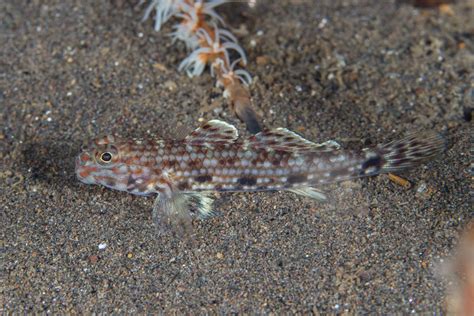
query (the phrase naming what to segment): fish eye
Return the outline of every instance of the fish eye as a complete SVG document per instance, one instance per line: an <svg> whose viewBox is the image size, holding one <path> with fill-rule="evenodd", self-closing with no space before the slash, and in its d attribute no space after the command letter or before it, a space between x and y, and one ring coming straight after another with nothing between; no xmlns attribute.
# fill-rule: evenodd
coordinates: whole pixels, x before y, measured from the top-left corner
<svg viewBox="0 0 474 316"><path fill-rule="evenodd" d="M112 159L112 154L109 152L105 152L100 155L100 160L103 162L107 163L111 161Z"/></svg>

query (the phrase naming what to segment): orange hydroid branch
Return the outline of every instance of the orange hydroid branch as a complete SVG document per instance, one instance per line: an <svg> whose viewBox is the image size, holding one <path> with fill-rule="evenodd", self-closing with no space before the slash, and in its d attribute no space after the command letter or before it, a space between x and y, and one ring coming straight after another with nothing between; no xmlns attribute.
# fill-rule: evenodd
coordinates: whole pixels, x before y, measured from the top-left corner
<svg viewBox="0 0 474 316"><path fill-rule="evenodd" d="M262 130L262 126L257 115L252 106L249 88L252 81L251 75L244 69L235 69L239 66L247 66L247 59L244 51L233 34L220 26L225 24L215 10L216 7L229 1L225 0L198 1L194 0L152 0L145 10L144 20L148 19L153 12L155 12L155 30L159 31L164 23L174 16L179 22L173 26L173 31L170 35L174 41L179 40L183 41L191 52L189 56L183 60L179 66L179 70L185 71L189 77L200 76L208 65L211 75L216 78L217 86L222 87L224 91L223 95L228 101L233 112L244 122L251 133L257 133ZM231 62L231 51L239 57Z"/></svg>

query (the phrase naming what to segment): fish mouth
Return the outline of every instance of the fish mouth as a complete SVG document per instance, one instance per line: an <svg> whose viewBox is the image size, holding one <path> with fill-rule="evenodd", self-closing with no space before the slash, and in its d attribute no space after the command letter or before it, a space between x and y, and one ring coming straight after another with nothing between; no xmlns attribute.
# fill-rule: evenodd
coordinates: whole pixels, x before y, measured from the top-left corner
<svg viewBox="0 0 474 316"><path fill-rule="evenodd" d="M91 168L86 167L86 161L90 159L89 155L85 153L81 153L76 157L75 162L75 172L77 179L83 183L88 184L92 184L95 182L94 181Z"/></svg>
<svg viewBox="0 0 474 316"><path fill-rule="evenodd" d="M75 160L75 171L77 175L79 168L80 170L81 164L80 159L80 155L76 157Z"/></svg>

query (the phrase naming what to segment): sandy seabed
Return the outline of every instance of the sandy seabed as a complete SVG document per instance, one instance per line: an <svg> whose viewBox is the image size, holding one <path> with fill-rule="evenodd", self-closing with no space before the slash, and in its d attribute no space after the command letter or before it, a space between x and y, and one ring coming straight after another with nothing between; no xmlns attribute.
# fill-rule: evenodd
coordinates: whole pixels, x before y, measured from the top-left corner
<svg viewBox="0 0 474 316"><path fill-rule="evenodd" d="M242 4L227 4L218 9L230 26L240 30L238 38L249 57L248 71L255 77L251 89L254 105L268 127L288 127L317 142L333 138L349 149L359 149L420 130L433 129L448 134L449 147L441 157L402 176L411 182L411 188L402 187L382 176L325 187L331 199L326 205L287 193L219 194L215 205L223 216L193 223L193 243L171 236L157 236L151 220L152 198L137 197L95 186L82 185L74 177L74 158L85 139L114 132L126 136L143 136L153 132L167 138L215 117L236 124L245 138L245 128L232 114L208 73L192 80L176 69L187 53L182 44L173 45L168 37L172 23L159 33L153 31L152 21L140 22L143 11L134 1L21 1L5 0L0 5L1 34L0 81L0 252L1 258L0 311L99 312L237 312L260 313L278 312L329 313L429 313L445 310L447 281L441 277L442 264L449 260L461 231L473 216L469 191L470 185L472 88L470 84L474 62L473 7L466 1L459 1L448 10L422 9L392 1L259 1L254 9Z"/></svg>

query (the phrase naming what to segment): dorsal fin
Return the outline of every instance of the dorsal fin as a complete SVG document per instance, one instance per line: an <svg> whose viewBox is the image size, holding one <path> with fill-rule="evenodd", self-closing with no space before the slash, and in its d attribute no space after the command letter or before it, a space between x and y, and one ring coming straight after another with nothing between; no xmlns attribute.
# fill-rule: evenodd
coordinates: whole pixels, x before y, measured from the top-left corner
<svg viewBox="0 0 474 316"><path fill-rule="evenodd" d="M221 142L230 143L234 142L238 137L238 133L237 129L233 126L225 122L218 120L211 120L206 123L194 131L185 138L186 141L194 144L209 143Z"/></svg>
<svg viewBox="0 0 474 316"><path fill-rule="evenodd" d="M278 128L261 132L249 138L249 145L259 149L269 148L273 150L302 152L309 151L332 151L340 149L340 145L334 141L329 141L319 144L312 142L293 132L285 128Z"/></svg>

